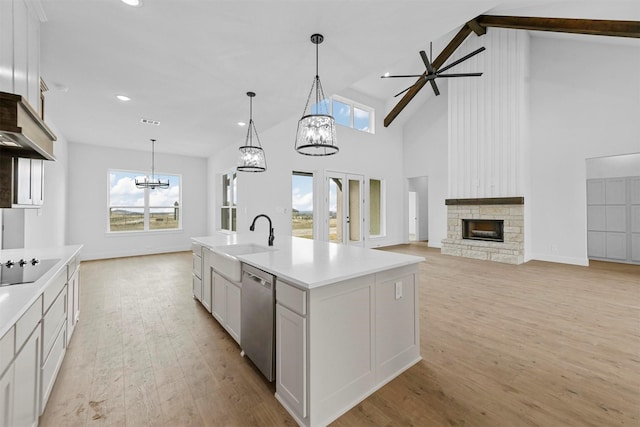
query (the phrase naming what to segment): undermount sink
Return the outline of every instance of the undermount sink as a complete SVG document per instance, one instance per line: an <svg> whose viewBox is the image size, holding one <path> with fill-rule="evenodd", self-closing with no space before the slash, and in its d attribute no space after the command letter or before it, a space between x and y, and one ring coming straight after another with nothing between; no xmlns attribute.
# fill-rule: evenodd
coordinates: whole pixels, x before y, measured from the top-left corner
<svg viewBox="0 0 640 427"><path fill-rule="evenodd" d="M250 243L246 244L239 244L213 247L211 253L211 266L215 270L229 279L236 282L241 282L242 276L241 261L236 257L239 256L272 251L277 250L272 247Z"/></svg>

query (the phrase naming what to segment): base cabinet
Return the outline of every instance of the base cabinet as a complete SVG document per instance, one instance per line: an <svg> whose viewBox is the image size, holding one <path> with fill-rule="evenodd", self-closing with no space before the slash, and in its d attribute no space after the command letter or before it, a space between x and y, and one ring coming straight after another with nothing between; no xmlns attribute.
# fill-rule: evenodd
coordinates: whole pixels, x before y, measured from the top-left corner
<svg viewBox="0 0 640 427"><path fill-rule="evenodd" d="M14 381L14 366L12 363L0 378L0 427L13 427L13 413Z"/></svg>
<svg viewBox="0 0 640 427"><path fill-rule="evenodd" d="M202 267L202 253L203 249L200 245L192 244L192 285L194 298L202 302L203 298Z"/></svg>
<svg viewBox="0 0 640 427"><path fill-rule="evenodd" d="M15 383L14 392L14 398L13 425L18 426L37 426L40 413L39 406L41 350L41 331L38 326L34 331L14 361L15 377L18 381Z"/></svg>
<svg viewBox="0 0 640 427"><path fill-rule="evenodd" d="M294 411L301 420L307 417L306 368L307 364L306 349L307 332L306 323L306 318L290 310L278 302L276 308L276 390L279 397L285 401L290 410Z"/></svg>
<svg viewBox="0 0 640 427"><path fill-rule="evenodd" d="M68 313L67 328L67 342L69 342L75 329L75 327L79 317L79 295L80 291L79 274L79 267L71 275L68 281L67 309Z"/></svg>
<svg viewBox="0 0 640 427"><path fill-rule="evenodd" d="M241 332L241 289L240 285L230 281L213 270L212 275L213 291L212 314L218 321L229 333L236 342L240 343Z"/></svg>

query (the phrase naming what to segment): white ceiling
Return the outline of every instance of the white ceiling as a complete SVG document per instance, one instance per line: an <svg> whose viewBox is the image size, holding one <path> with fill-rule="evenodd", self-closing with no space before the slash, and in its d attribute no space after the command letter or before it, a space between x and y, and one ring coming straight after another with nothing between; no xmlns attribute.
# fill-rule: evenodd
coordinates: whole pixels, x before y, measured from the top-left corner
<svg viewBox="0 0 640 427"><path fill-rule="evenodd" d="M428 48L429 41L434 40L434 55L463 23L482 13L610 19L640 20L640 1L612 2L489 1L371 0L256 0L143 0L142 7L130 7L118 0L41 0L47 21L42 24L41 74L51 89L46 96L46 109L48 116L69 141L148 151L150 138L157 138L156 151L161 152L208 157L229 144L241 144L247 131L237 125L238 121L248 121L249 109L247 91L255 91L253 117L260 134L287 118L301 114L315 73L315 48L308 38L315 32L323 33L325 40L320 46L320 76L327 95L350 88L386 102L412 82L383 80L378 77L385 72L423 72L417 51ZM141 118L161 121L161 126L140 124ZM125 104L114 97L119 93L133 99Z"/></svg>

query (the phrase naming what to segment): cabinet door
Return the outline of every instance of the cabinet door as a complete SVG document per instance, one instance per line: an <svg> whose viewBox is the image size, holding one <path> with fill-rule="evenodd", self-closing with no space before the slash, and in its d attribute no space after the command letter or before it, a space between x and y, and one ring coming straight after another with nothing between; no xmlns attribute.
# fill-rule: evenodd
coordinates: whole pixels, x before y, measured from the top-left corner
<svg viewBox="0 0 640 427"><path fill-rule="evenodd" d="M10 427L14 426L13 419L14 376L14 366L12 363L0 378L0 427Z"/></svg>
<svg viewBox="0 0 640 427"><path fill-rule="evenodd" d="M227 304L226 309L226 328L236 342L240 343L241 325L241 288L230 282L227 282L226 291Z"/></svg>
<svg viewBox="0 0 640 427"><path fill-rule="evenodd" d="M63 327L59 332L48 356L43 356L43 360L41 372L41 389L39 395L41 399L39 408L41 413L43 412L53 387L66 351L66 322Z"/></svg>
<svg viewBox="0 0 640 427"><path fill-rule="evenodd" d="M14 361L15 373L15 377L20 380L16 382L14 389L14 425L19 426L36 426L38 422L39 413L40 369L40 356L41 358L40 346L41 338L40 329L38 326L32 334Z"/></svg>
<svg viewBox="0 0 640 427"><path fill-rule="evenodd" d="M307 357L306 346L307 337L306 324L306 319L281 305L276 303L276 392L279 397L287 402L288 406L302 419L307 416L307 380L306 361Z"/></svg>
<svg viewBox="0 0 640 427"><path fill-rule="evenodd" d="M77 321L79 310L78 303L79 305L79 281L78 268L68 281L67 316L67 342L69 342L73 334Z"/></svg>
<svg viewBox="0 0 640 427"><path fill-rule="evenodd" d="M211 310L212 315L224 326L225 325L226 311L226 281L223 277L216 273L213 273L213 298Z"/></svg>
<svg viewBox="0 0 640 427"><path fill-rule="evenodd" d="M15 161L15 191L16 193L14 202L22 205L28 205L33 203L31 180L31 159L23 158L17 158Z"/></svg>
<svg viewBox="0 0 640 427"><path fill-rule="evenodd" d="M31 187L32 205L43 205L44 199L44 161L40 159L31 159Z"/></svg>
<svg viewBox="0 0 640 427"><path fill-rule="evenodd" d="M200 301L202 300L202 283L201 279L194 274L192 274L192 280L193 294L196 299Z"/></svg>

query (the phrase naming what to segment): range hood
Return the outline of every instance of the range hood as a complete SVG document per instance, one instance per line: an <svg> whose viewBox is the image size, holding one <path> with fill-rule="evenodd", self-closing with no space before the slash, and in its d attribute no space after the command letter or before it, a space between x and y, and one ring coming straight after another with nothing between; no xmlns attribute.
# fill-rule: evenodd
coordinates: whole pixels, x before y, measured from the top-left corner
<svg viewBox="0 0 640 427"><path fill-rule="evenodd" d="M21 157L51 160L55 160L53 153L53 143L56 139L55 135L46 125L36 112L21 95L0 92L0 152L11 153L11 157Z"/></svg>

